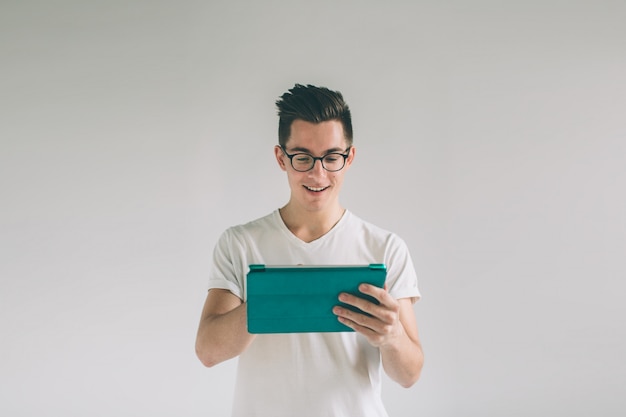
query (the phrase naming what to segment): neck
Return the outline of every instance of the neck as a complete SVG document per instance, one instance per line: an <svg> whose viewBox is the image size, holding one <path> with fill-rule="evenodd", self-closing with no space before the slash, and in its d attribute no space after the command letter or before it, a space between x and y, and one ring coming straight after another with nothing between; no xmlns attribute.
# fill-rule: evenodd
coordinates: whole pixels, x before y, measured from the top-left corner
<svg viewBox="0 0 626 417"><path fill-rule="evenodd" d="M291 232L300 239L308 243L321 237L327 233L339 222L345 211L345 209L338 205L332 209L313 212L305 212L297 210L292 204L289 203L279 210L281 216L284 223Z"/></svg>

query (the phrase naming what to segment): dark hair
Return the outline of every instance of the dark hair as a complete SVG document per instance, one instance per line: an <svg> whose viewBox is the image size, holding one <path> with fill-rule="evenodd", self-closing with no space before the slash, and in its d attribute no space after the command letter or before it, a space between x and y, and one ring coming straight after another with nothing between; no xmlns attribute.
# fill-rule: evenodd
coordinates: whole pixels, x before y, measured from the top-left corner
<svg viewBox="0 0 626 417"><path fill-rule="evenodd" d="M293 88L284 93L276 103L278 109L279 121L278 135L279 137L279 145L285 146L287 141L290 137L291 125L293 121L298 119L313 123L320 123L325 121L336 120L342 123L345 137L348 146L352 146L353 134L350 110L339 91L332 91L327 88L310 85L305 86L300 84L296 84Z"/></svg>

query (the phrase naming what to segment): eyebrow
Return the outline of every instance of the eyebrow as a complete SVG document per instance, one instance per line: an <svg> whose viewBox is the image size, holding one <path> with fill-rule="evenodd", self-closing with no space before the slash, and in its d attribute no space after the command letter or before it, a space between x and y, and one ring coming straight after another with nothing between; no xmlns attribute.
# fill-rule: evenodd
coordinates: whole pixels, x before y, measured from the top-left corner
<svg viewBox="0 0 626 417"><path fill-rule="evenodd" d="M302 152L307 153L312 155L312 151L307 148L301 147L295 147L290 149L290 152ZM327 149L323 154L325 155L331 153L340 153L348 151L338 147L334 147L336 148Z"/></svg>

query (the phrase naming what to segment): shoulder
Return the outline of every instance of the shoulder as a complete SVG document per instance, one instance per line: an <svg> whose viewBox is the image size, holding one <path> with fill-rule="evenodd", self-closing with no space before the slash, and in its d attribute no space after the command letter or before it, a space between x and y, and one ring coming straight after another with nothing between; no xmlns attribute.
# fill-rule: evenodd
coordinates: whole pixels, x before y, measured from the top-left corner
<svg viewBox="0 0 626 417"><path fill-rule="evenodd" d="M383 253L386 261L389 261L389 257L397 258L398 257L403 258L408 255L409 249L407 244L404 239L394 232L362 219L350 212L346 224L346 229L353 233L353 238L357 239L363 247L366 247L376 253Z"/></svg>
<svg viewBox="0 0 626 417"><path fill-rule="evenodd" d="M248 222L232 226L225 230L222 235L222 239L233 240L242 240L249 236L264 232L270 230L276 229L278 225L277 222L278 211L276 210L271 213L264 216Z"/></svg>
<svg viewBox="0 0 626 417"><path fill-rule="evenodd" d="M277 220L279 217L278 210L276 210L264 216L240 225L234 226L230 228L231 232L236 233L252 233L260 231L264 231L268 229L272 229L276 228L277 224Z"/></svg>
<svg viewBox="0 0 626 417"><path fill-rule="evenodd" d="M349 229L360 232L365 237L369 237L377 240L388 241L395 241L402 242L402 239L395 233L361 218L349 211L346 212L347 217L346 222Z"/></svg>

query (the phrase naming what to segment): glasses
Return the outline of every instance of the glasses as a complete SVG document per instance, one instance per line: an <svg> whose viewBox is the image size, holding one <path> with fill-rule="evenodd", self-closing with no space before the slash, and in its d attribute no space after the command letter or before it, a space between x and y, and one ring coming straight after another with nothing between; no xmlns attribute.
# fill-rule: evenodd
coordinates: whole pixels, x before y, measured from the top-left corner
<svg viewBox="0 0 626 417"><path fill-rule="evenodd" d="M326 154L322 157L315 157L306 153L302 153L288 154L285 148L281 146L283 152L290 160L293 169L299 172L305 172L313 169L316 161L320 160L322 166L326 171L333 172L340 171L345 165L346 158L349 156L350 146L346 149L345 153L334 152Z"/></svg>

